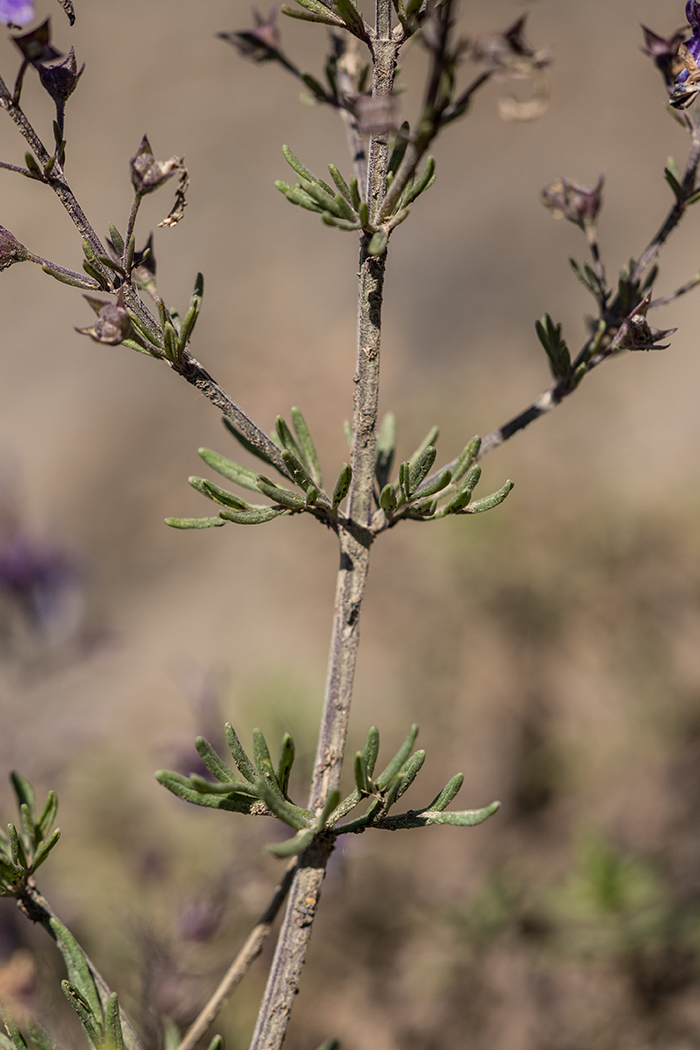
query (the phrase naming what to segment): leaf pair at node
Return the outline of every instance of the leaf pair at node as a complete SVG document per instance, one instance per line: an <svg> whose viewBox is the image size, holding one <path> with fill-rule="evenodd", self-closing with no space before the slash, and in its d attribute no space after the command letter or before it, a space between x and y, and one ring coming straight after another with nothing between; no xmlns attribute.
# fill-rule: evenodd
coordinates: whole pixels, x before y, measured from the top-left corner
<svg viewBox="0 0 700 1050"><path fill-rule="evenodd" d="M379 490L375 496L383 517L374 524L378 531L391 527L402 519L435 520L453 514L471 514L485 512L497 506L507 497L514 484L508 480L500 490L478 500L473 500L472 495L481 475L481 467L476 463L482 440L478 437L473 438L453 463L431 474L437 455L435 446L439 433L438 426L432 428L410 458L400 464L397 482L388 482L393 462L396 438L396 427L394 415L389 413L384 418L377 438L375 472Z"/></svg>
<svg viewBox="0 0 700 1050"><path fill-rule="evenodd" d="M51 790L41 811L37 811L35 794L30 784L16 772L12 772L11 779L19 810L19 825L9 823L7 833L0 832L0 896L17 896L29 878L46 859L60 837L60 829L51 830L56 817L58 802L56 794Z"/></svg>

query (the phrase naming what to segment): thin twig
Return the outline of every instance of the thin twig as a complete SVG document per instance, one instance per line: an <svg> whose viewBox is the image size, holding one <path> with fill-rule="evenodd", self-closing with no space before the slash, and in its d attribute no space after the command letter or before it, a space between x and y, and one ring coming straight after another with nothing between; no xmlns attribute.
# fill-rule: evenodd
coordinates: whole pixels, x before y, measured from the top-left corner
<svg viewBox="0 0 700 1050"><path fill-rule="evenodd" d="M210 999L186 1033L177 1050L193 1050L200 1039L213 1022L235 989L260 953L280 909L289 892L297 862L296 857L288 866L270 902Z"/></svg>

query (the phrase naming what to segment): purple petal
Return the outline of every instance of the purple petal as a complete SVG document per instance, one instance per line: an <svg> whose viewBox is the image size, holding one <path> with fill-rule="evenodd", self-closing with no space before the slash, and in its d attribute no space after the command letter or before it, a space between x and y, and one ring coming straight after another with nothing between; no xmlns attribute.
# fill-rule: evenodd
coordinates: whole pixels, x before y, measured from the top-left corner
<svg viewBox="0 0 700 1050"><path fill-rule="evenodd" d="M686 7L686 16L695 34L700 33L700 3L696 0L688 0Z"/></svg>
<svg viewBox="0 0 700 1050"><path fill-rule="evenodd" d="M0 0L0 23L8 24L12 24L16 26L25 26L35 18L33 0Z"/></svg>

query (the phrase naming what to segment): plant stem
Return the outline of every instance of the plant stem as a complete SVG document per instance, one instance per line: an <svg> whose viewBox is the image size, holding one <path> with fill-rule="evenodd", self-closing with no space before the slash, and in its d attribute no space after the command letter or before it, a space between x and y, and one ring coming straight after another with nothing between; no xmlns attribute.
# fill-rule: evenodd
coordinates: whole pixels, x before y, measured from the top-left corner
<svg viewBox="0 0 700 1050"><path fill-rule="evenodd" d="M346 740L359 637L361 607L369 567L370 529L374 481L376 430L378 402L382 294L386 254L376 258L368 254L369 237L361 235L358 299L358 335L353 424L352 478L347 519L339 528L340 555L325 698L308 807L318 813L329 793L338 786ZM283 1044L310 937L333 840L320 835L300 857L250 1050L278 1050ZM372 81L373 97L391 93L398 45L391 38L391 0L376 0L376 31L372 43L373 62ZM367 193L370 221L377 216L385 190L389 155L388 135L374 136L370 142Z"/></svg>

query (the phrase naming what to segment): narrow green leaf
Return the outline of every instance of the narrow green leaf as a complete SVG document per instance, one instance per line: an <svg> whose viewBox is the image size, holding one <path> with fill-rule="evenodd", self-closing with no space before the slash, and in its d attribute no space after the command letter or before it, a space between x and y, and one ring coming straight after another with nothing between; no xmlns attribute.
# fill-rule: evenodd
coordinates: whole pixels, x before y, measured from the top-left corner
<svg viewBox="0 0 700 1050"><path fill-rule="evenodd" d="M344 209L339 205L335 194L331 191L327 191L317 182L310 182L306 180L302 180L300 188L302 192L306 193L311 199L317 202L322 211L330 213L340 219L347 219L349 214L351 215L348 205L343 201ZM342 200L342 196L338 195L338 199Z"/></svg>
<svg viewBox="0 0 700 1050"><path fill-rule="evenodd" d="M10 844L12 861L16 865L20 865L25 871L28 867L28 863L25 848L14 824L8 824L8 832Z"/></svg>
<svg viewBox="0 0 700 1050"><path fill-rule="evenodd" d="M277 503L291 510L300 510L304 508L306 504L305 499L292 491L277 485L269 479L261 474L256 479L259 491Z"/></svg>
<svg viewBox="0 0 700 1050"><path fill-rule="evenodd" d="M435 162L433 157L429 156L426 161L426 164L422 173L418 179L414 181L413 185L404 192L401 203L402 207L409 205L426 190L432 186L435 180L434 174L435 170Z"/></svg>
<svg viewBox="0 0 700 1050"><path fill-rule="evenodd" d="M258 525L272 520L282 514L288 513L286 510L280 510L273 508L255 507L248 511L222 510L220 513L220 517L227 521L231 521L238 524L245 525Z"/></svg>
<svg viewBox="0 0 700 1050"><path fill-rule="evenodd" d="M233 792L222 795L215 792L205 794L192 787L188 778L172 771L162 770L156 772L155 779L175 796L190 803L206 808L211 808L241 813L250 813L252 805L257 804L257 798L251 798L252 791L246 787L247 794Z"/></svg>
<svg viewBox="0 0 700 1050"><path fill-rule="evenodd" d="M46 1029L33 1019L29 1018L26 1023L27 1031L32 1041L39 1050L58 1050L57 1045L52 1038Z"/></svg>
<svg viewBox="0 0 700 1050"><path fill-rule="evenodd" d="M206 517L204 518L166 518L165 523L170 527L180 529L199 529L213 527L217 527L225 525L225 521L219 517Z"/></svg>
<svg viewBox="0 0 700 1050"><path fill-rule="evenodd" d="M340 793L338 789L332 789L328 794L326 798L322 809L316 821L316 827L318 831L323 831L326 827L330 816L338 806L340 801Z"/></svg>
<svg viewBox="0 0 700 1050"><path fill-rule="evenodd" d="M20 822L22 829L24 839L30 850L36 844L35 839L35 825L32 812L27 804L23 803L20 807Z"/></svg>
<svg viewBox="0 0 700 1050"><path fill-rule="evenodd" d="M316 833L314 827L300 830L296 835L282 843L275 843L266 845L265 850L280 858L284 858L299 854L305 850L312 842Z"/></svg>
<svg viewBox="0 0 700 1050"><path fill-rule="evenodd" d="M318 14L307 11L298 11L289 7L288 5L283 5L280 10L285 15L294 18L327 25L334 27L343 27L342 22L338 19L330 14L326 15ZM300 4L301 0L297 0Z"/></svg>
<svg viewBox="0 0 700 1050"><path fill-rule="evenodd" d="M372 778L379 750L380 737L377 727L371 726L368 730L362 753L367 770L368 776Z"/></svg>
<svg viewBox="0 0 700 1050"><path fill-rule="evenodd" d="M5 1026L13 1046L17 1050L28 1050L26 1041L13 1018L6 1009L3 1017Z"/></svg>
<svg viewBox="0 0 700 1050"><path fill-rule="evenodd" d="M388 166L388 173L395 175L405 154L410 134L410 126L408 121L404 121L395 137L394 145Z"/></svg>
<svg viewBox="0 0 700 1050"><path fill-rule="evenodd" d="M303 180L312 185L317 185L321 187L332 200L334 197L334 192L330 186L316 176L304 165L288 146L283 145L282 151L286 161ZM326 7L323 13L330 13ZM313 0L315 6L315 0Z"/></svg>
<svg viewBox="0 0 700 1050"><path fill-rule="evenodd" d="M365 796L371 793L371 782L367 770L366 762L362 753L358 751L355 756L354 763L354 773L356 786L361 795Z"/></svg>
<svg viewBox="0 0 700 1050"><path fill-rule="evenodd" d="M44 263L41 268L44 272L60 282L73 287L78 287L84 289L96 290L97 286L94 281L87 278L83 278L79 275L72 275L56 268L49 263Z"/></svg>
<svg viewBox="0 0 700 1050"><path fill-rule="evenodd" d="M352 197L351 192L341 173L334 164L328 164L329 170L334 183L338 190L343 196L348 203L352 206Z"/></svg>
<svg viewBox="0 0 700 1050"><path fill-rule="evenodd" d="M481 440L480 436L475 436L468 444L458 458L453 469L452 483L457 484L475 462L480 450Z"/></svg>
<svg viewBox="0 0 700 1050"><path fill-rule="evenodd" d="M96 1018L102 1014L95 1015L82 995L68 980L62 980L61 986L69 1003L78 1015L88 1038L95 1050L101 1046L102 1040L102 1025Z"/></svg>
<svg viewBox="0 0 700 1050"><path fill-rule="evenodd" d="M110 223L109 226L110 237L116 251L120 257L123 255L125 246L124 239L116 227Z"/></svg>
<svg viewBox="0 0 700 1050"><path fill-rule="evenodd" d="M29 810L29 819L33 825L35 822L35 794L29 782L22 777L18 772L14 771L9 775L16 795L18 806L26 805Z"/></svg>
<svg viewBox="0 0 700 1050"><path fill-rule="evenodd" d="M682 201L684 194L684 189L671 170L668 167L664 169L664 176L672 191L677 201Z"/></svg>
<svg viewBox="0 0 700 1050"><path fill-rule="evenodd" d="M292 407L291 412L292 422L296 436L298 449L302 456L302 462L318 487L322 487L322 474L316 449L304 417L298 408ZM296 454L294 448L289 450Z"/></svg>
<svg viewBox="0 0 700 1050"><path fill-rule="evenodd" d="M344 463L340 472L333 491L332 500L332 506L333 514L337 514L338 508L347 495L349 491L352 479L352 469L349 464Z"/></svg>
<svg viewBox="0 0 700 1050"><path fill-rule="evenodd" d="M362 221L362 217L360 213L361 199L357 177L353 175L350 182L350 203Z"/></svg>
<svg viewBox="0 0 700 1050"><path fill-rule="evenodd" d="M478 500L472 503L465 509L467 513L481 513L490 510L494 508L504 501L512 489L514 484L511 480L508 480L501 489L491 495Z"/></svg>
<svg viewBox="0 0 700 1050"><path fill-rule="evenodd" d="M289 733L285 733L282 739L276 772L276 778L283 796L287 799L288 793L289 779L295 756L295 747L293 739Z"/></svg>
<svg viewBox="0 0 700 1050"><path fill-rule="evenodd" d="M404 501L409 501L411 493L410 488L410 466L407 460L400 464L399 471L399 484Z"/></svg>
<svg viewBox="0 0 700 1050"><path fill-rule="evenodd" d="M391 484L387 484L381 491L380 496L380 505L387 516L391 516L397 508L397 499L395 487Z"/></svg>
<svg viewBox="0 0 700 1050"><path fill-rule="evenodd" d="M213 1037L207 1049L208 1050L224 1050L225 1043L223 1037L218 1034Z"/></svg>
<svg viewBox="0 0 700 1050"><path fill-rule="evenodd" d="M231 723L226 723L224 727L227 743L241 775L250 783L253 784L258 780L258 774L253 763L247 755Z"/></svg>
<svg viewBox="0 0 700 1050"><path fill-rule="evenodd" d="M442 491L450 482L452 478L451 471L447 468L443 468L436 476L433 480L420 487L417 494L422 498L428 497Z"/></svg>
<svg viewBox="0 0 700 1050"><path fill-rule="evenodd" d="M411 456L409 460L410 467L414 467L425 453L429 447L436 445L440 433L438 425L433 425L423 440Z"/></svg>
<svg viewBox="0 0 700 1050"><path fill-rule="evenodd" d="M458 826L474 826L480 824L498 810L500 802L494 802L488 806L477 810L432 812L427 810L421 811L410 811L406 813L386 816L380 819L375 826L388 830L396 830L422 827L439 824Z"/></svg>
<svg viewBox="0 0 700 1050"><path fill-rule="evenodd" d="M457 494L445 505L444 510L446 514L456 513L464 509L470 502L473 491L480 479L482 471L478 464L473 464L467 472L466 476L463 481Z"/></svg>
<svg viewBox="0 0 700 1050"><path fill-rule="evenodd" d="M164 1050L178 1050L181 1040L181 1033L178 1026L171 1017L165 1016L162 1018L163 1028L163 1040Z"/></svg>
<svg viewBox="0 0 700 1050"><path fill-rule="evenodd" d="M302 490L306 491L309 486L313 485L313 480L300 462L294 454L286 449L282 450L282 458L294 481Z"/></svg>
<svg viewBox="0 0 700 1050"><path fill-rule="evenodd" d="M333 0L333 8L342 18L347 28L362 40L367 40L367 35L364 26L364 22L359 12L354 5L351 0Z"/></svg>
<svg viewBox="0 0 700 1050"><path fill-rule="evenodd" d="M398 790L396 794L396 799L400 798L411 785L420 771L425 761L426 752L421 749L415 752L404 764L400 770L398 775L400 779Z"/></svg>
<svg viewBox="0 0 700 1050"><path fill-rule="evenodd" d="M240 465L207 448L200 448L197 453L209 467L224 477L242 487L255 492L259 491L256 481L256 472Z"/></svg>
<svg viewBox="0 0 700 1050"><path fill-rule="evenodd" d="M49 922L54 937L65 963L70 984L75 987L93 1015L97 1018L102 1018L101 1004L94 978L83 953L77 942L68 929L57 919L52 917Z"/></svg>
<svg viewBox="0 0 700 1050"><path fill-rule="evenodd" d="M279 820L298 831L308 829L313 823L313 816L307 811L303 811L286 800L272 786L268 779L258 781L257 786L260 796L270 810Z"/></svg>
<svg viewBox="0 0 700 1050"><path fill-rule="evenodd" d="M464 779L464 774L455 774L436 797L431 804L424 808L428 811L443 811L455 797L463 785Z"/></svg>
<svg viewBox="0 0 700 1050"><path fill-rule="evenodd" d="M223 761L214 749L203 736L198 736L195 740L195 748L201 760L207 769L221 782L236 783L241 783L233 772Z"/></svg>
<svg viewBox="0 0 700 1050"><path fill-rule="evenodd" d="M386 250L388 242L388 234L385 228L375 231L371 239L367 250L371 256L376 257L383 255Z"/></svg>
<svg viewBox="0 0 700 1050"><path fill-rule="evenodd" d="M377 435L375 471L378 484L381 490L387 483L391 474L396 442L396 418L393 412L389 412L384 415Z"/></svg>
<svg viewBox="0 0 700 1050"><path fill-rule="evenodd" d="M418 727L415 723L411 728L404 742L392 760L383 771L375 780L376 785L379 790L385 790L391 781L401 769L404 763L410 755L418 733Z"/></svg>
<svg viewBox="0 0 700 1050"><path fill-rule="evenodd" d="M292 203L319 214L326 210L318 204L310 195L306 193L299 187L290 186L278 179L275 183L276 188Z"/></svg>
<svg viewBox="0 0 700 1050"><path fill-rule="evenodd" d="M188 483L203 495L215 502L230 509L243 511L251 509L250 504L235 495L205 479L194 476L188 477Z"/></svg>
<svg viewBox="0 0 700 1050"><path fill-rule="evenodd" d="M46 834L50 826L55 821L59 806L59 800L55 791L49 791L42 811L37 824L40 833L42 837Z"/></svg>
<svg viewBox="0 0 700 1050"><path fill-rule="evenodd" d="M35 872L38 868L46 859L51 851L57 843L61 834L60 829L55 829L53 833L44 841L38 847L35 851L30 871Z"/></svg>
<svg viewBox="0 0 700 1050"><path fill-rule="evenodd" d="M349 220L345 218L335 216L330 211L322 211L321 218L325 225L347 231L351 232L359 230L361 227L359 220Z"/></svg>
<svg viewBox="0 0 700 1050"><path fill-rule="evenodd" d="M105 1030L106 1040L108 1045L106 1050L125 1050L124 1043L118 998L117 993L114 992L109 995L105 1008Z"/></svg>
<svg viewBox="0 0 700 1050"><path fill-rule="evenodd" d="M431 469L437 456L437 451L435 447L430 444L417 457L413 457L409 462L410 466L409 475L409 488L410 496L414 494Z"/></svg>
<svg viewBox="0 0 700 1050"><path fill-rule="evenodd" d="M253 748L253 761L259 778L268 783L275 792L281 795L281 790L277 780L275 770L274 770L269 749L262 731L258 728L254 728L252 732Z"/></svg>

